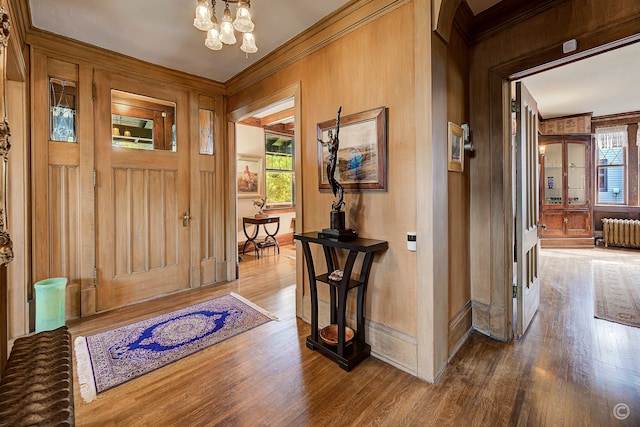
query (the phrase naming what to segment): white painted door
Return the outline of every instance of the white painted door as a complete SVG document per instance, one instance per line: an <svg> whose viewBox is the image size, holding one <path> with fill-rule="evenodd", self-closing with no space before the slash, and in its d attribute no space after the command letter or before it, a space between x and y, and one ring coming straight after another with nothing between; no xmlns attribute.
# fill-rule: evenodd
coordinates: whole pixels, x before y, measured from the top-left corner
<svg viewBox="0 0 640 427"><path fill-rule="evenodd" d="M515 102L516 124L516 238L517 273L516 293L517 305L516 338L522 337L539 307L540 293L540 284L538 272L539 254L539 242L537 225L538 217L538 136L537 132L538 124L538 117L537 104L524 85L519 82L516 85L516 98Z"/></svg>

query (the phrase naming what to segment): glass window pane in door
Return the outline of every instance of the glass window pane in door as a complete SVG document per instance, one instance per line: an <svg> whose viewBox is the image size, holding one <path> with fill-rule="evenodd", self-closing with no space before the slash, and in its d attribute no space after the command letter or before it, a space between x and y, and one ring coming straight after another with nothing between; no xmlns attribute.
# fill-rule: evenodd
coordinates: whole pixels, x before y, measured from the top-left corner
<svg viewBox="0 0 640 427"><path fill-rule="evenodd" d="M586 147L584 144L574 143L567 143L567 166L568 188L568 192L567 196L569 205L582 205L586 204L586 187L585 183L586 171Z"/></svg>
<svg viewBox="0 0 640 427"><path fill-rule="evenodd" d="M77 91L76 82L64 80L56 78L49 78L50 90L50 139L54 141L69 142L73 143L77 142L76 127L76 107Z"/></svg>
<svg viewBox="0 0 640 427"><path fill-rule="evenodd" d="M550 205L563 205L562 192L563 183L562 178L562 144L557 143L555 144L547 144L545 147L545 158L544 163L545 167L544 174L544 188L545 204Z"/></svg>
<svg viewBox="0 0 640 427"><path fill-rule="evenodd" d="M199 154L214 155L214 112L206 109L199 109L199 121L200 135Z"/></svg>

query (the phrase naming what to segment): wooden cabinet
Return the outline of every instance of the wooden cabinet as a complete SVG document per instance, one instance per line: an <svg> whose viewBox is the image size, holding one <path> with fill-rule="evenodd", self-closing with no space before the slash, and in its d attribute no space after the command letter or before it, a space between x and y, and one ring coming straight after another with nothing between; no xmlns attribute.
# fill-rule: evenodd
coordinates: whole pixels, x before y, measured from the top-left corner
<svg viewBox="0 0 640 427"><path fill-rule="evenodd" d="M540 231L541 242L544 247L557 246L576 246L593 245L592 224L592 181L593 169L592 162L591 135L584 136L541 136L539 141L540 169L540 206L539 217L541 226Z"/></svg>

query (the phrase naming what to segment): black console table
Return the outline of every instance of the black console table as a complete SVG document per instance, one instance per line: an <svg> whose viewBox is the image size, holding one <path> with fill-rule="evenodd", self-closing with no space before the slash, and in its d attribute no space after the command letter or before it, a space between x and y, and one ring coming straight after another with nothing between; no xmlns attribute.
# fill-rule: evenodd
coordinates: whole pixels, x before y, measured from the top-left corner
<svg viewBox="0 0 640 427"><path fill-rule="evenodd" d="M280 216L268 216L259 218L251 217L243 217L243 229L244 233L247 238L243 245L242 254L244 254L248 244L252 244L258 258L259 258L259 249L263 249L266 247L275 246L279 255L280 251L276 236L280 227ZM259 232L260 225L262 225L267 235L264 240L260 242L255 242ZM247 231L247 224L256 225L252 234L251 237ZM270 233L266 225L275 223L276 227L274 232Z"/></svg>
<svg viewBox="0 0 640 427"><path fill-rule="evenodd" d="M367 284L375 253L389 247L386 241L361 238L344 241L326 237L320 232L309 232L301 234L294 234L294 239L301 242L305 257L309 276L311 304L311 334L306 340L307 347L313 350L317 350L337 363L343 369L348 371L369 356L371 348L365 341L364 319L365 297ZM317 281L327 283L330 287L330 322L337 325L338 333L338 341L336 346L331 346L320 339L318 325L318 306ZM349 343L345 343L346 305L348 291L357 287L357 303L356 326L354 337ZM323 248L327 269L327 273L316 276L314 264L309 243L320 244ZM337 267L336 249L346 249L348 253L343 270L343 278L339 281L329 280L329 276ZM357 256L361 253L365 254L359 276L357 280L351 279L353 269Z"/></svg>

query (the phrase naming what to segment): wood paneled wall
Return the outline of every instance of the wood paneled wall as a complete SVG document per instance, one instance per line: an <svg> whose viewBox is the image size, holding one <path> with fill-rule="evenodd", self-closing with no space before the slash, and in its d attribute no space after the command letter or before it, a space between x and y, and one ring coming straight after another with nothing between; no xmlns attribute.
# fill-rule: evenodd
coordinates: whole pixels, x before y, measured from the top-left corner
<svg viewBox="0 0 640 427"><path fill-rule="evenodd" d="M34 120L31 124L32 144L32 181L33 213L32 217L34 258L33 267L33 283L51 277L64 277L68 278L66 315L70 318L80 316L82 288L89 286L92 281L95 251L93 229L89 224L93 223L93 184L92 116L90 71L76 64L48 57L39 51L32 50L32 65L31 76L33 115ZM49 141L49 76L76 82L79 93L84 96L78 96L76 129L78 143Z"/></svg>
<svg viewBox="0 0 640 427"><path fill-rule="evenodd" d="M470 65L470 121L476 147L476 167L472 168L470 178L471 221L470 246L472 276L471 281L474 327L497 339L506 340L512 336L511 319L511 286L513 274L513 219L511 170L510 123L505 113L509 103L509 86L504 80L517 73L564 57L560 46L565 40L577 39L578 53L636 34L640 25L640 3L630 0L569 0L557 3L554 7L509 26L474 43L471 48Z"/></svg>
<svg viewBox="0 0 640 427"><path fill-rule="evenodd" d="M448 172L448 246L449 250L448 305L449 333L449 358L464 341L472 328L469 253L470 212L469 207L469 170L475 167L475 160L470 152L464 152L465 162L463 172ZM460 125L469 121L469 49L458 25L454 25L451 31L447 48L446 72L447 103L446 107L447 121ZM456 20L461 19L461 7L456 16Z"/></svg>
<svg viewBox="0 0 640 427"><path fill-rule="evenodd" d="M305 231L319 230L328 226L333 194L318 190L317 123L334 118L338 107L342 105L343 116L382 106L388 108L388 192L365 191L345 194L348 227L356 228L360 236L389 240L389 250L377 257L372 269L367 298L368 338L377 355L411 372L416 372L416 357L415 338L417 333L416 268L416 253L406 250L406 232L416 230L416 208L415 197L417 186L415 171L425 159L416 159L413 50L409 42L399 49L396 43L389 43L388 28L396 28L398 40L413 40L413 6L409 3L384 13L331 43L232 95L228 99L229 111L235 110L299 82L301 89L301 150L297 152L302 164L302 174L296 176L298 190L301 194L301 220ZM308 307L308 282L305 283L305 303ZM301 315L308 319L308 308Z"/></svg>

